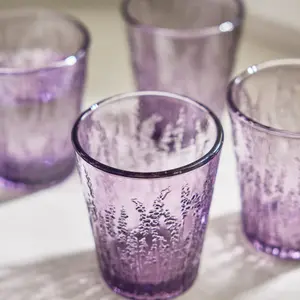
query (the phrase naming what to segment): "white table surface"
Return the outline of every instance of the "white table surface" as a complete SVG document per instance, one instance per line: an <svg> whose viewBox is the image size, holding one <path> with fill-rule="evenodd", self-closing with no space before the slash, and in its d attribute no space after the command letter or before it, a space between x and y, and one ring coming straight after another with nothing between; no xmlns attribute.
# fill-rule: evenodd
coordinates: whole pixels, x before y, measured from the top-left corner
<svg viewBox="0 0 300 300"><path fill-rule="evenodd" d="M0 193L0 300L61 300L70 299L87 300L114 299L119 297L108 290L100 278L94 254L94 246L86 209L77 174L75 173L62 183L54 187L29 195L17 198L16 192L2 189ZM241 300L300 299L300 264L280 261L254 251L248 244L240 232L239 215L240 204L235 173L235 165L227 119L225 118L225 128L226 140L222 156L211 212L211 216L202 259L201 271L197 281L191 290L180 298L185 299L232 300ZM82 19L88 26L92 34L93 42L90 59L89 76L85 105L112 94L131 90L132 82L125 36L121 19L114 5L84 7L75 5L66 10ZM256 42L246 30L239 53L236 70L241 70L250 64L273 58L290 56L289 52L281 50L280 41L276 47L268 48L262 41Z"/></svg>

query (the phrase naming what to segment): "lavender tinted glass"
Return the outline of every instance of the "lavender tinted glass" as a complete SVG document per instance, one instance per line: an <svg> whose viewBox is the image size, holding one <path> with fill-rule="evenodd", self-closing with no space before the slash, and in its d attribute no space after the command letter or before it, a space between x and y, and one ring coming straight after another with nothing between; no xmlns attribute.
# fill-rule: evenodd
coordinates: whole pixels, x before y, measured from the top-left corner
<svg viewBox="0 0 300 300"><path fill-rule="evenodd" d="M180 294L191 286L197 274L204 237L223 138L222 128L217 118L200 104L187 98L172 94L159 92L142 92L122 95L99 102L81 115L74 127L72 135L75 148L77 152L78 166L91 221L101 271L106 282L115 292L132 299L163 299L173 297ZM138 103L152 99L174 108L164 112L157 106L157 111L146 119L141 116Z"/></svg>
<svg viewBox="0 0 300 300"><path fill-rule="evenodd" d="M238 42L243 21L243 3L238 0L163 0L124 0L122 8L123 16L127 25L133 70L139 90L162 90L187 95L196 99L210 107L220 117L225 105L226 89L233 66ZM156 104L144 102L145 110L154 109Z"/></svg>
<svg viewBox="0 0 300 300"><path fill-rule="evenodd" d="M243 228L247 237L254 245L258 249L282 258L300 259L300 155L300 60L280 60L248 68L246 72L234 79L230 86L228 99L233 128L233 133L241 191Z"/></svg>
<svg viewBox="0 0 300 300"><path fill-rule="evenodd" d="M3 12L0 16L0 118L1 125L0 138L0 176L14 182L28 184L47 184L58 181L66 177L73 169L75 157L70 138L70 133L74 122L80 111L81 102L84 88L87 55L89 43L89 34L83 25L70 17L46 10L39 10L31 11L21 10L17 11Z"/></svg>

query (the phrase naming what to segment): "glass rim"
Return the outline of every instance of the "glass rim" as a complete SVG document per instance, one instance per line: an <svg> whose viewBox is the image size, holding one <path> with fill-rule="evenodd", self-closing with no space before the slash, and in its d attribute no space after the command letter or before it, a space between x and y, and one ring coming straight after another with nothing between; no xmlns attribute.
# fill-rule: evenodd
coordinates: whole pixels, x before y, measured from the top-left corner
<svg viewBox="0 0 300 300"><path fill-rule="evenodd" d="M31 68L6 68L0 67L0 76L5 75L18 75L27 74L46 71L59 68L71 66L75 65L81 58L85 56L90 46L91 37L89 31L84 23L72 15L51 9L43 8L30 8L24 9L18 8L20 9L8 9L0 12L0 19L7 19L25 16L36 15L34 14L42 13L49 14L49 16L57 16L73 25L82 35L83 37L82 43L79 45L77 50L73 53L68 54L65 58L48 63L43 66L39 67Z"/></svg>
<svg viewBox="0 0 300 300"><path fill-rule="evenodd" d="M250 66L244 71L232 79L228 86L227 93L227 101L229 108L230 112L238 116L238 117L242 122L247 124L258 130L266 132L275 135L283 137L296 139L300 139L300 133L289 131L290 130L279 129L260 123L241 111L235 102L234 90L240 86L244 81L253 76L261 71L269 69L276 67L295 66L300 67L300 59L296 58L286 59L279 59L267 61L262 63Z"/></svg>
<svg viewBox="0 0 300 300"><path fill-rule="evenodd" d="M158 27L151 25L145 24L134 17L130 13L128 8L132 1L133 0L122 0L120 8L123 19L129 24L147 32L155 32L158 34L171 37L184 38L203 38L209 36L227 33L235 30L242 25L245 15L245 6L243 0L230 0L237 4L238 12L234 19L223 22L218 25L208 26L203 28L195 29L174 29L168 28Z"/></svg>
<svg viewBox="0 0 300 300"><path fill-rule="evenodd" d="M104 172L119 176L140 179L152 179L157 178L170 177L186 173L203 166L209 162L221 151L224 140L224 132L220 121L216 115L208 108L204 105L191 98L173 93L160 91L140 91L138 92L124 93L113 96L100 101L92 105L82 113L77 119L73 127L71 134L73 145L77 154L90 165ZM136 97L142 97L145 96L160 96L168 98L174 98L178 100L188 102L194 105L206 113L213 121L216 127L216 136L215 141L211 149L204 155L190 163L176 168L163 171L153 172L137 172L124 170L112 167L106 164L100 162L90 156L82 147L78 137L78 132L81 122L96 109L100 108L103 104L112 103L119 100Z"/></svg>

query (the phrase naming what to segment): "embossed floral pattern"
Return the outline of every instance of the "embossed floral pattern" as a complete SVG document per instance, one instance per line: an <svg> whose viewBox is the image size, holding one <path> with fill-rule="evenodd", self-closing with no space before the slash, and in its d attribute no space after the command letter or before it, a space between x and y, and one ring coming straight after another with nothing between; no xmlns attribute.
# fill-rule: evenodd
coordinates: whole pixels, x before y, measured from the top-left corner
<svg viewBox="0 0 300 300"><path fill-rule="evenodd" d="M151 194L145 199L134 197L134 189L131 196L126 199L126 185L122 184L124 197L123 205L118 206L114 205L115 199L111 199L102 189L104 185L94 187L86 170L87 166L83 169L82 180L85 185L85 196L95 239L100 266L105 279L115 289L123 290L124 295L128 296L131 292L138 293L137 297L151 296L157 293L164 297L162 291L172 294L187 289L193 282L197 274L204 237L208 219L208 215L217 168L218 156L203 171L206 175L204 182L191 181L191 187L188 182L173 192L172 188L177 181L169 180L170 185L161 190L157 196L152 199ZM175 213L172 204L177 202L179 206ZM133 204L134 209L126 209L129 202ZM145 290L145 286L152 286L152 292ZM134 225L128 224L130 219L135 219ZM89 169L93 177L95 170ZM127 186L131 191L132 187ZM116 184L120 187L120 183Z"/></svg>
<svg viewBox="0 0 300 300"><path fill-rule="evenodd" d="M139 299L162 299L176 296L189 288L197 276L213 190L219 159L219 150L200 166L185 172L182 167L194 162L206 155L214 147L217 136L217 127L212 118L195 102L195 107L189 108L190 102L178 101L169 97L160 97L161 101L169 101L171 110L163 110L158 104L156 112L145 119L140 113L140 103L144 100L143 96L137 97L125 96L122 103L113 98L111 106L104 103L83 118L78 129L78 137L82 149L95 161L91 163L78 154L78 166L96 245L99 263L104 279L116 291L124 296ZM118 169L120 174L104 169L109 166ZM176 174L171 174L175 168L179 169ZM96 161L102 165L95 168ZM136 172L141 172L139 177L135 177ZM171 175L163 176L168 171ZM128 176L124 172L132 172Z"/></svg>

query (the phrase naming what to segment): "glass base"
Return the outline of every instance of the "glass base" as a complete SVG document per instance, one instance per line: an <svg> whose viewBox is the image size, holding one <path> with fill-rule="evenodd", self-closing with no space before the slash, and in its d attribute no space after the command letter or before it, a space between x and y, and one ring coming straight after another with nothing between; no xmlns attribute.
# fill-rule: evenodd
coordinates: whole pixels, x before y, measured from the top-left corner
<svg viewBox="0 0 300 300"><path fill-rule="evenodd" d="M126 298L131 299L147 300L170 299L174 298L182 294L191 288L197 277L198 270L194 271L193 270L184 275L174 279L167 282L163 282L158 284L144 284L128 282L125 279L112 276L109 272L101 271L103 277L107 285L116 293Z"/></svg>
<svg viewBox="0 0 300 300"><path fill-rule="evenodd" d="M40 179L32 180L30 179L26 180L26 178L22 178L22 180L14 178L6 177L1 177L1 173L0 175L1 181L0 185L4 188L14 189L22 189L26 188L30 190L38 190L52 186L58 184L66 179L73 171L75 167L75 161L73 160L63 167L66 167L58 173L52 173L48 178L44 176Z"/></svg>
<svg viewBox="0 0 300 300"><path fill-rule="evenodd" d="M254 247L257 251L260 251L272 256L277 257L281 259L292 260L300 260L300 250L293 249L289 249L272 245L267 244L261 241L255 237L251 235L250 235L244 231L246 237Z"/></svg>
<svg viewBox="0 0 300 300"><path fill-rule="evenodd" d="M53 168L45 169L43 172L41 169L38 176L38 173L30 174L30 176L25 175L16 177L17 176L3 176L0 172L1 181L3 186L20 188L25 187L32 189L41 189L52 186L61 182L69 176L73 172L75 165L75 159L71 159L71 160L55 166Z"/></svg>

